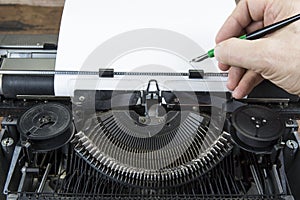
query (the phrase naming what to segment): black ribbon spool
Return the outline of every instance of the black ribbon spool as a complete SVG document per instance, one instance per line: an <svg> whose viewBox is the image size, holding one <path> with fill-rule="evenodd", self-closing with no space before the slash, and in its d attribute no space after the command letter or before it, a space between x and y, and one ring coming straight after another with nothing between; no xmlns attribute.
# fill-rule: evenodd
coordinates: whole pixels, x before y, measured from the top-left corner
<svg viewBox="0 0 300 200"><path fill-rule="evenodd" d="M231 134L233 140L237 145L246 150L251 152L262 153L270 153L274 146L285 131L285 127L280 119L279 114L272 110L266 107L257 105L247 105L239 108L233 112L231 120L234 130Z"/></svg>
<svg viewBox="0 0 300 200"><path fill-rule="evenodd" d="M75 132L75 128L72 122L72 115L70 109L64 105L55 103L48 103L34 106L26 111L18 120L18 131L20 132L22 141L25 141L30 143L33 150L37 152L44 152L54 150L59 148L63 146L68 142L69 142Z"/></svg>

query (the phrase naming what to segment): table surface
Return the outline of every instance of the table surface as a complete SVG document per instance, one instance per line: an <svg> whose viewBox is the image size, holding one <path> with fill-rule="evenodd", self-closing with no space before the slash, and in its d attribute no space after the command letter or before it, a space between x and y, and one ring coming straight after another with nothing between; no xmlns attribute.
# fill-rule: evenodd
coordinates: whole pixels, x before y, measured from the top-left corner
<svg viewBox="0 0 300 200"><path fill-rule="evenodd" d="M37 6L17 5L0 5L0 34L58 34L60 25L61 17L63 9L62 7L41 7Z"/></svg>

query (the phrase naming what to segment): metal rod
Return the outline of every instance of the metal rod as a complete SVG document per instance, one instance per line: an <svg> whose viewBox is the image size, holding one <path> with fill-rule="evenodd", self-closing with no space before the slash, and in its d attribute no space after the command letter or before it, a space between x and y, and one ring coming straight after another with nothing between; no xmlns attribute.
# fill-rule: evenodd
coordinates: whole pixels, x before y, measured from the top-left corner
<svg viewBox="0 0 300 200"><path fill-rule="evenodd" d="M41 182L37 191L37 193L41 193L43 191L47 178L48 175L50 171L52 165L49 163L48 164L42 178Z"/></svg>
<svg viewBox="0 0 300 200"><path fill-rule="evenodd" d="M277 188L279 194L283 194L283 190L279 176L277 169L277 165L273 165L272 167L272 171L275 181Z"/></svg>
<svg viewBox="0 0 300 200"><path fill-rule="evenodd" d="M250 165L250 169L253 176L256 187L258 191L259 196L260 195L263 195L263 191L262 186L259 180L258 175L254 166L255 165Z"/></svg>
<svg viewBox="0 0 300 200"><path fill-rule="evenodd" d="M9 193L9 187L14 171L17 164L18 160L22 147L18 146L16 146L14 150L13 156L11 162L11 163L7 177L4 187L3 193L6 195Z"/></svg>
<svg viewBox="0 0 300 200"><path fill-rule="evenodd" d="M22 174L20 182L18 188L18 193L21 193L23 189L27 173L27 166L24 166L21 170Z"/></svg>
<svg viewBox="0 0 300 200"><path fill-rule="evenodd" d="M99 71L63 71L43 70L0 70L0 75L71 75L78 76L76 75L95 76L99 76ZM116 76L189 76L189 73L179 72L114 72L115 77ZM204 73L204 76L221 77L228 77L228 73L216 73L210 72L208 73Z"/></svg>

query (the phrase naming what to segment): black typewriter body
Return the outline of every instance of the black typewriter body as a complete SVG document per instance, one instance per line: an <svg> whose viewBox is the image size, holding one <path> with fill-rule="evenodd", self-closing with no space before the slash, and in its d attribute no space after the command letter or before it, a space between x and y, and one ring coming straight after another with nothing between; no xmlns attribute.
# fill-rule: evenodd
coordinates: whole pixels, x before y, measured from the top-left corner
<svg viewBox="0 0 300 200"><path fill-rule="evenodd" d="M74 97L55 97L53 90L53 76L32 76L1 74L1 90L0 113L3 118L0 136L1 145L0 156L0 199L296 199L300 198L300 193L297 187L300 182L300 176L298 172L300 165L297 121L300 117L300 98L287 93L266 81L257 87L246 99L240 100L232 99L230 93L223 95L205 92L195 93L198 104L188 104L189 93L175 94L169 91L160 92L157 99L152 97L142 104L137 102L147 99L145 92L137 91L76 91ZM36 70L54 70L56 51L56 36L36 36L12 38L2 36L0 45L1 61L1 70ZM221 101L218 108L213 109L212 101ZM160 98L164 98L164 105L155 106ZM153 105L157 113L152 114ZM112 100L118 105L113 108ZM123 102L129 105L125 108Z"/></svg>

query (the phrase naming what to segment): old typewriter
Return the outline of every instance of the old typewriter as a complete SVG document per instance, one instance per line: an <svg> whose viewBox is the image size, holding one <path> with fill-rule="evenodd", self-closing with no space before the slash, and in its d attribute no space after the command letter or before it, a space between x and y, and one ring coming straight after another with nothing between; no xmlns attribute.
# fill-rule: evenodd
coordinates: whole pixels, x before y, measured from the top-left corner
<svg viewBox="0 0 300 200"><path fill-rule="evenodd" d="M3 118L0 136L1 145L0 156L0 183L1 199L179 199L300 199L298 186L300 178L299 167L298 119L300 118L300 109L299 98L287 93L268 82L261 83L246 99L236 100L232 98L230 92L181 90L176 92L162 88L157 77L161 74L150 74L152 78L143 90L128 89L124 90L76 90L73 97L55 97L54 90L55 63L57 36L19 36L7 35L0 38L1 71L0 82L0 113ZM227 74L206 73L200 70L190 70L179 74L166 74L175 77L185 76L187 80L197 83L212 77L226 78ZM119 74L112 69L100 70L95 73L100 79L112 80ZM127 74L132 77L137 74Z"/></svg>

